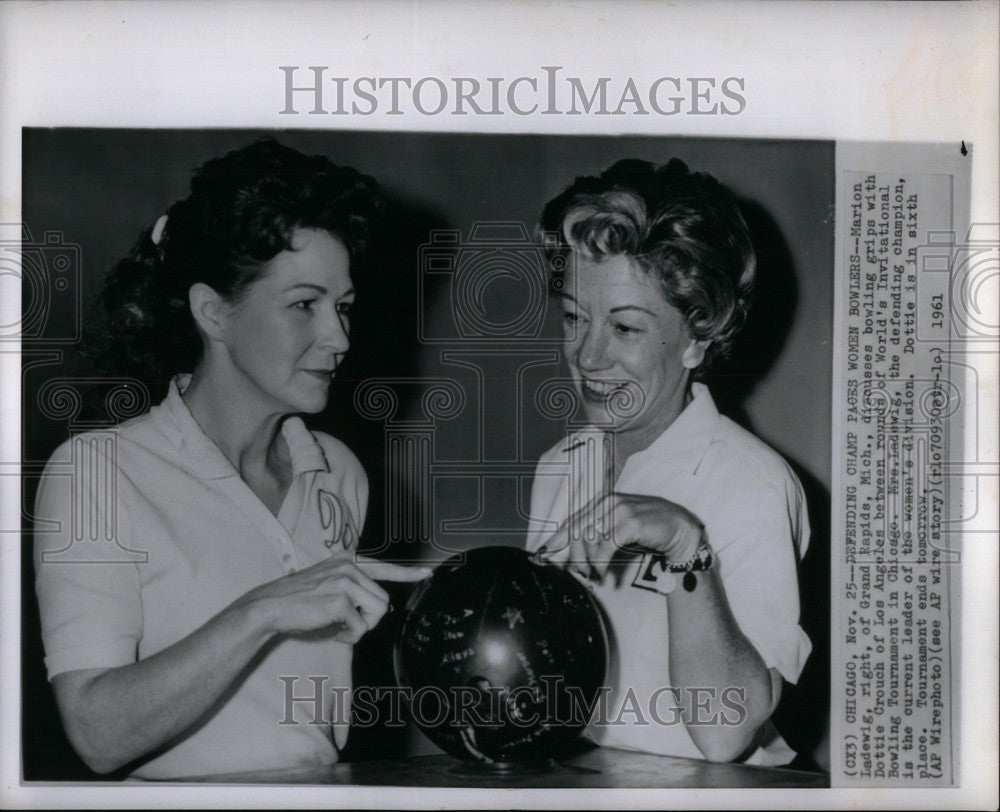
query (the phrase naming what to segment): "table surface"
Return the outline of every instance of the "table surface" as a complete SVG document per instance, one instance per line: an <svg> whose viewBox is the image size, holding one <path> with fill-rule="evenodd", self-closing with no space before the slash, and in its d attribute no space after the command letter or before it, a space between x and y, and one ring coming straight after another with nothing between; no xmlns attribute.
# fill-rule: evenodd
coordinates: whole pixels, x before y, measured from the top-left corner
<svg viewBox="0 0 1000 812"><path fill-rule="evenodd" d="M325 767L222 775L191 779L195 782L238 784L284 784L362 786L501 788L624 788L829 787L828 775L809 772L731 764L715 764L703 761L604 748L594 748L545 764L527 764L503 773L469 762L462 762L447 755L422 756L403 759L358 761Z"/></svg>

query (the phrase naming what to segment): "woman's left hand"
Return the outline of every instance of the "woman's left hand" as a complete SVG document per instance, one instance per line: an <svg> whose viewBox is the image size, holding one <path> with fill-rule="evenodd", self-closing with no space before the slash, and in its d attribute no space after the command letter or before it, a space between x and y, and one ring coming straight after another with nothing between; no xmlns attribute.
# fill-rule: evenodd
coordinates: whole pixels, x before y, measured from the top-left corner
<svg viewBox="0 0 1000 812"><path fill-rule="evenodd" d="M630 552L653 551L664 555L671 561L687 561L694 555L701 541L703 526L696 516L680 505L659 497L615 492L597 496L565 520L553 536L548 539L538 553L544 557L569 547L568 567L588 577L594 572L600 580L604 577L615 555L622 551Z"/></svg>

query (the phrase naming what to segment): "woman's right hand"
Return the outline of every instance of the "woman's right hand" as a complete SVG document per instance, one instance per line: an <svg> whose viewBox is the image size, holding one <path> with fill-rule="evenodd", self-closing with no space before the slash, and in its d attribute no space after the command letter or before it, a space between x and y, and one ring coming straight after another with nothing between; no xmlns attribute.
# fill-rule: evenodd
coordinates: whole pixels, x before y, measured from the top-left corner
<svg viewBox="0 0 1000 812"><path fill-rule="evenodd" d="M259 618L267 632L286 634L304 633L335 626L333 637L341 642L354 644L368 631L375 627L389 609L389 595L376 581L413 582L429 577L431 569L423 566L407 567L358 555L354 558L330 557L312 566L262 585L249 592L237 601L233 608L245 607Z"/></svg>
<svg viewBox="0 0 1000 812"><path fill-rule="evenodd" d="M431 573L428 567L405 567L358 556L352 558L331 557L311 567L266 583L248 592L196 630L169 647L136 662L119 667L78 670L57 674L52 681L70 740L93 771L110 772L183 734L209 711L273 634L294 634L332 627L335 639L352 645L379 622L388 609L388 595L374 580L417 582Z"/></svg>

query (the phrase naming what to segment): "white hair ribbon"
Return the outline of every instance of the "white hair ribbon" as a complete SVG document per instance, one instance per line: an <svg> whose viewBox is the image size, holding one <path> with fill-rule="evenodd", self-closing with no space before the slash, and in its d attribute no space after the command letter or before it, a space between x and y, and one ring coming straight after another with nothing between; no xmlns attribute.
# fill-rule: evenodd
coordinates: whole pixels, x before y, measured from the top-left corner
<svg viewBox="0 0 1000 812"><path fill-rule="evenodd" d="M158 246L161 241L168 217L167 214L162 214L158 219L155 224L151 233L151 239L154 245Z"/></svg>

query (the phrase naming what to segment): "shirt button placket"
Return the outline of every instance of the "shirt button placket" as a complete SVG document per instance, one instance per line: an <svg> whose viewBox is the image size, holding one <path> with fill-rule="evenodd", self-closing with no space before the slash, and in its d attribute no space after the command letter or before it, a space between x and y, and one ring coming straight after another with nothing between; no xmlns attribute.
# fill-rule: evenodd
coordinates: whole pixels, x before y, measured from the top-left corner
<svg viewBox="0 0 1000 812"><path fill-rule="evenodd" d="M278 540L278 547L281 553L280 557L282 564L283 570L288 574L296 571L296 558L292 549L290 540L286 537L280 537Z"/></svg>

